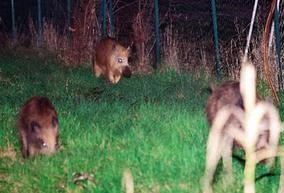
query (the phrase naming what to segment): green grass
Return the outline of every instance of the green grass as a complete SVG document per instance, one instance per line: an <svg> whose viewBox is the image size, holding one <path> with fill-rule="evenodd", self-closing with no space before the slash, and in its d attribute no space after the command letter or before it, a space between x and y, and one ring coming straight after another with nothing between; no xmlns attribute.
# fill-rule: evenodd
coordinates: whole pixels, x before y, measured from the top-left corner
<svg viewBox="0 0 284 193"><path fill-rule="evenodd" d="M203 174L205 165L205 151L208 132L207 124L204 113L204 109L208 95L207 88L208 80L193 77L189 74L177 74L172 71L158 72L147 76L135 75L129 79L123 79L116 85L111 85L102 78L96 79L92 74L90 69L85 67L67 68L60 65L50 56L37 56L28 52L8 53L0 58L0 192L77 192L114 193L123 192L121 185L122 174L125 168L130 168L134 179L136 193L143 193L148 192L175 193L184 192L197 193L201 192L200 180ZM17 135L15 124L18 111L26 99L33 95L43 95L49 97L57 109L59 115L61 148L59 152L53 156L39 156L29 159L22 159L20 152L20 146ZM243 165L235 159L233 163L235 178L235 183L231 189L224 189L222 185L222 174L220 165L217 173L214 188L216 192L242 192ZM257 182L258 192L277 192L279 176L265 177ZM79 172L87 173L94 176L93 180L82 181L78 184L73 183L73 175ZM258 176L268 171L265 167L259 166L257 172Z"/></svg>

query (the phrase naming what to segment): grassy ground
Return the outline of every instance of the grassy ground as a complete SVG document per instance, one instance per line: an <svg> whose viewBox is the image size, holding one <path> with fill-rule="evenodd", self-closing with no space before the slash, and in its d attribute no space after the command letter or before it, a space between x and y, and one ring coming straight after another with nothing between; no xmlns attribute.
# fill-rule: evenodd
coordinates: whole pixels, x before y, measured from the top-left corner
<svg viewBox="0 0 284 193"><path fill-rule="evenodd" d="M160 72L147 76L134 76L129 79L124 79L117 85L110 85L103 79L95 79L89 68L66 68L61 66L49 56L38 56L28 53L6 53L0 60L0 192L6 193L11 192L98 192L102 193L107 192L114 193L123 192L121 185L122 174L125 168L129 168L133 174L135 185L135 192L140 193L150 192L155 193L161 192L170 193L188 192L195 193L201 192L200 180L204 171L206 141L208 133L204 110L208 93L206 89L209 81L199 78L194 78L187 74L179 75L174 72ZM52 157L40 156L25 160L21 157L15 122L19 109L26 99L33 95L43 95L49 97L57 109L59 115L61 148L59 152ZM243 165L234 159L235 184L229 190L223 188L221 166L217 172L215 186L216 192L242 192ZM277 192L279 176L261 178L257 183L258 192ZM75 176L80 172L89 176L89 180L84 180L74 183ZM257 176L264 174L268 170L263 166L258 166ZM272 171L279 172L277 168Z"/></svg>

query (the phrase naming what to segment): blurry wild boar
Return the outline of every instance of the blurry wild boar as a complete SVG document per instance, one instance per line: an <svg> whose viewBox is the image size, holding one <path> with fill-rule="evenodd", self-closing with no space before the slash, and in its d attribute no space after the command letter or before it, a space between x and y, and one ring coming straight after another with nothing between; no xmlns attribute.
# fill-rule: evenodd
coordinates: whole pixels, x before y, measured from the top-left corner
<svg viewBox="0 0 284 193"><path fill-rule="evenodd" d="M20 111L17 122L17 126L19 134L21 145L21 151L24 158L25 158L39 154L44 154L49 155L55 153L57 149L58 141L58 118L57 113L55 109L50 101L47 97L34 96L29 98L23 106Z"/></svg>
<svg viewBox="0 0 284 193"><path fill-rule="evenodd" d="M130 47L126 48L121 45L114 40L114 39L108 37L99 41L96 46L95 51L95 62L93 62L93 71L98 78L101 74L102 75L106 76L111 83L114 84L118 83L122 75L123 76L129 78L131 75L131 71L128 62Z"/></svg>
<svg viewBox="0 0 284 193"><path fill-rule="evenodd" d="M227 105L230 105L238 107L244 110L244 106L242 97L240 91L240 83L237 81L227 81L218 87L212 89L212 92L208 99L206 109L206 113L209 126L211 129L211 127L216 116L218 111L223 107ZM265 148L268 144L269 137L269 133L268 126L269 128L268 120L264 118L262 119L260 126L261 128L256 146L256 150L259 150ZM241 123L232 115L231 115L225 125L223 129L224 133L228 129L230 125L233 125L233 127L243 130ZM235 147L240 147L239 143L234 142ZM258 95L256 101L258 103L261 99Z"/></svg>

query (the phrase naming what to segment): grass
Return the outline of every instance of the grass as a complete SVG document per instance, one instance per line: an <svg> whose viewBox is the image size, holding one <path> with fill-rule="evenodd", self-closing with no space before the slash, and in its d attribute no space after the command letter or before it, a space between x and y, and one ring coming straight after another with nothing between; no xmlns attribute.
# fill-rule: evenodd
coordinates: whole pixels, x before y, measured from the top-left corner
<svg viewBox="0 0 284 193"><path fill-rule="evenodd" d="M135 192L140 193L148 192L155 193L187 192L196 193L201 192L200 180L204 172L206 143L208 132L204 109L208 95L207 88L208 80L194 77L189 74L178 74L172 71L158 72L148 76L135 75L129 79L123 79L116 85L111 85L102 78L96 79L92 74L90 69L86 67L66 68L62 66L51 56L39 55L25 51L13 53L8 52L0 57L0 192L6 193L11 192L89 192L100 193L107 192L114 193L123 192L121 185L122 174L125 168L129 168L134 178ZM59 114L61 147L59 152L53 156L38 156L27 160L21 157L15 122L19 109L26 99L33 95L43 95L49 97L55 106ZM263 178L257 182L257 192L277 192L279 175ZM235 183L229 190L237 193L242 192L243 165L235 159L233 163L235 178ZM223 185L223 177L220 166L217 174L214 188L216 192L228 192ZM80 172L92 176L89 180L84 180L74 183L74 176ZM257 171L258 176L268 171L264 166L258 166ZM279 173L279 166L272 170Z"/></svg>

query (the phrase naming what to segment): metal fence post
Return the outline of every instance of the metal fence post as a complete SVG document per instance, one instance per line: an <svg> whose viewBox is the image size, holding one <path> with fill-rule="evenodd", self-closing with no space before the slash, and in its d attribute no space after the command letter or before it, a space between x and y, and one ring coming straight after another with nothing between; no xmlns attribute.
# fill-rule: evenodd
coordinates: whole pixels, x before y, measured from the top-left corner
<svg viewBox="0 0 284 193"><path fill-rule="evenodd" d="M280 58L279 58L281 62L282 65L284 62L284 54L283 56L284 48L284 2L283 0L279 0L279 7L278 11L279 15L279 23L280 39L281 41L280 42L281 46L280 44L280 53L282 53ZM284 81L283 80L283 76L282 77L282 81ZM282 82L282 87L284 83ZM281 68L281 72L282 74L282 70Z"/></svg>
<svg viewBox="0 0 284 193"><path fill-rule="evenodd" d="M159 19L159 7L158 0L155 0L154 3L155 20L155 38L156 54L156 61L154 65L154 68L157 69L157 68L160 64L161 60L160 51L160 33L159 26L160 28Z"/></svg>
<svg viewBox="0 0 284 193"><path fill-rule="evenodd" d="M214 42L215 54L216 69L216 73L218 80L220 77L220 52L218 42L218 36L217 21L216 8L216 4L215 0L211 0L212 17L213 27Z"/></svg>
<svg viewBox="0 0 284 193"><path fill-rule="evenodd" d="M15 19L15 13L14 0L11 0L11 8L12 22L12 31L13 45L16 41L16 37L17 39L16 35L17 36Z"/></svg>
<svg viewBox="0 0 284 193"><path fill-rule="evenodd" d="M67 33L69 38L70 36L70 32L69 28L71 25L71 0L67 0Z"/></svg>
<svg viewBox="0 0 284 193"><path fill-rule="evenodd" d="M42 19L41 4L41 0L37 0L37 6L38 10L37 8L38 14L38 32L37 43L37 47L41 47L42 43Z"/></svg>
<svg viewBox="0 0 284 193"><path fill-rule="evenodd" d="M279 18L279 11L277 6L276 6L274 14L274 24L275 38L276 48L277 56L278 70L279 68L278 77L278 81L279 89L282 89L283 87L282 74L282 70L281 57L282 59L281 52L281 40L280 35Z"/></svg>
<svg viewBox="0 0 284 193"><path fill-rule="evenodd" d="M106 0L101 0L100 3L100 19L99 21L101 29L101 36L104 37L107 35L106 22Z"/></svg>
<svg viewBox="0 0 284 193"><path fill-rule="evenodd" d="M110 33L113 37L114 35L114 21L113 8L113 4L112 0L109 0L109 10L110 24Z"/></svg>

